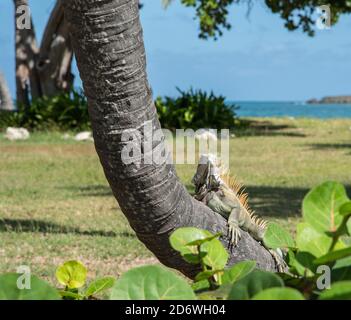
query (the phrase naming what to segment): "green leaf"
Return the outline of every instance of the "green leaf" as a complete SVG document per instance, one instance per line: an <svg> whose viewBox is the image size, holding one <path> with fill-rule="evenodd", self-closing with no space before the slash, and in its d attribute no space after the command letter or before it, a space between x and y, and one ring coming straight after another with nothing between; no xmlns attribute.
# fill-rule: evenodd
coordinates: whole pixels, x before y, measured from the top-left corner
<svg viewBox="0 0 351 320"><path fill-rule="evenodd" d="M187 244L187 246L199 246L204 243L207 242L211 241L212 240L221 236L221 233L218 233L214 235L206 238L193 241Z"/></svg>
<svg viewBox="0 0 351 320"><path fill-rule="evenodd" d="M295 243L291 235L285 230L277 224L275 223L269 223L265 232L263 241L266 246L266 247L274 249L283 248L289 248L295 247Z"/></svg>
<svg viewBox="0 0 351 320"><path fill-rule="evenodd" d="M327 264L335 261L341 259L351 256L351 247L349 247L347 248L330 252L320 257L314 261L314 264L317 265Z"/></svg>
<svg viewBox="0 0 351 320"><path fill-rule="evenodd" d="M86 279L87 274L87 270L83 264L81 262L77 261L68 261L63 264L64 265L59 266L56 272L56 277L59 283L63 285L68 287L70 289L76 289L81 287L84 286Z"/></svg>
<svg viewBox="0 0 351 320"><path fill-rule="evenodd" d="M254 270L249 274L245 277L236 282L233 286L228 297L229 300L248 300L260 292L266 289L276 287L283 287L284 284L281 278L274 274L269 272L258 270Z"/></svg>
<svg viewBox="0 0 351 320"><path fill-rule="evenodd" d="M68 300L83 300L84 298L84 296L83 296L78 293L70 292L71 291L66 291L62 290L64 291L59 291L59 295L60 294L62 298L64 298Z"/></svg>
<svg viewBox="0 0 351 320"><path fill-rule="evenodd" d="M326 254L329 250L330 246L332 242L332 239L325 235L318 232L307 223L299 223L297 226L296 244L299 250L299 251L308 252L317 258L322 256ZM336 249L340 249L346 246L340 241L336 244Z"/></svg>
<svg viewBox="0 0 351 320"><path fill-rule="evenodd" d="M340 208L340 215L345 216L351 216L351 201L344 203Z"/></svg>
<svg viewBox="0 0 351 320"><path fill-rule="evenodd" d="M228 252L227 251L222 244L218 239L215 238L210 241L208 241L204 243L200 246L200 251L204 254L203 261L206 265L212 268L212 270L219 270L224 269L227 263L229 256Z"/></svg>
<svg viewBox="0 0 351 320"><path fill-rule="evenodd" d="M202 281L194 282L191 286L193 290L193 291L198 292L196 291L201 291L210 289L211 284L210 283L208 280L200 280Z"/></svg>
<svg viewBox="0 0 351 320"><path fill-rule="evenodd" d="M192 289L185 279L181 278L173 272L163 267L155 265L147 266L140 267L130 270L121 276L121 278L117 280L111 291L110 299L113 300L194 300L196 297Z"/></svg>
<svg viewBox="0 0 351 320"><path fill-rule="evenodd" d="M339 281L341 282L336 282L332 285L330 289L327 289L322 292L319 297L320 300L351 300L351 281Z"/></svg>
<svg viewBox="0 0 351 320"><path fill-rule="evenodd" d="M195 280L197 282L208 279L221 272L223 272L220 270L216 270L212 271L205 271L201 272L196 275Z"/></svg>
<svg viewBox="0 0 351 320"><path fill-rule="evenodd" d="M301 271L300 275L308 277L309 276L313 276L313 275L316 271L316 267L313 262L314 262L316 258L309 252L303 252L300 251L296 253L295 257L298 264L304 269L303 274Z"/></svg>
<svg viewBox="0 0 351 320"><path fill-rule="evenodd" d="M293 288L299 291L299 292L303 292L308 288L310 287L312 282L315 282L315 277L297 277L291 274L281 273L277 273L278 276L283 280L285 287L288 287Z"/></svg>
<svg viewBox="0 0 351 320"><path fill-rule="evenodd" d="M288 265L290 266L290 270L291 272L296 271L297 275L308 277L312 277L316 271L316 267L313 262L317 258L314 256L309 252L300 251L296 252L296 253L291 250L289 250L288 255Z"/></svg>
<svg viewBox="0 0 351 320"><path fill-rule="evenodd" d="M0 275L0 300L60 300L61 298L59 294L56 289L52 287L46 282L40 279L35 276L30 276L30 289L24 289L22 290L18 288L17 283L21 274L13 273L6 274Z"/></svg>
<svg viewBox="0 0 351 320"><path fill-rule="evenodd" d="M226 285L221 285L218 289L209 291L201 292L201 293L197 295L200 300L226 300L230 292L231 292L232 286L231 284L224 284Z"/></svg>
<svg viewBox="0 0 351 320"><path fill-rule="evenodd" d="M341 206L340 210L340 214L342 215L344 219L342 223L343 224L340 231L344 233L343 234L351 235L351 201L348 202Z"/></svg>
<svg viewBox="0 0 351 320"><path fill-rule="evenodd" d="M184 228L180 228L173 232L170 237L170 243L173 248L180 253L185 260L190 263L196 264L200 263L198 248L197 246L189 246L189 243L199 240L206 239L213 236L209 231L191 227Z"/></svg>
<svg viewBox="0 0 351 320"><path fill-rule="evenodd" d="M256 267L256 262L254 261L243 261L236 264L232 267L230 269L226 269L222 277L222 283L225 284L230 283L234 283L247 275L253 271Z"/></svg>
<svg viewBox="0 0 351 320"><path fill-rule="evenodd" d="M351 280L351 256L340 260L337 260L335 264L332 269L332 282Z"/></svg>
<svg viewBox="0 0 351 320"><path fill-rule="evenodd" d="M342 217L339 210L342 205L349 201L345 188L342 184L334 182L326 182L311 190L306 196L303 201L303 216L305 221L309 224L317 231L321 233L330 232L334 232L342 221Z"/></svg>
<svg viewBox="0 0 351 320"><path fill-rule="evenodd" d="M255 295L252 299L253 300L305 300L304 296L298 291L294 289L290 288L271 288L263 291Z"/></svg>
<svg viewBox="0 0 351 320"><path fill-rule="evenodd" d="M94 281L91 283L90 284L85 292L85 296L88 297L90 297L97 294L109 289L112 288L115 283L115 279L112 277L106 277L104 278L98 279Z"/></svg>

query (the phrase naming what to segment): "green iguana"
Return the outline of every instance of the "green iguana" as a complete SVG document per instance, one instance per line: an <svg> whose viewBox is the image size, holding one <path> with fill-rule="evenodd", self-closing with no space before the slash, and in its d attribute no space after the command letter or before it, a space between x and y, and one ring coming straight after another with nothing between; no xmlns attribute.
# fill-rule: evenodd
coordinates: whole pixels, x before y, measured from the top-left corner
<svg viewBox="0 0 351 320"><path fill-rule="evenodd" d="M204 203L214 211L227 219L231 241L235 247L241 238L241 230L248 232L253 238L263 244L263 239L267 225L267 222L255 215L248 205L248 195L244 191L242 185L229 175L229 171L221 166L216 156L211 155L202 155L195 175L192 180L195 187L195 199ZM281 252L266 248L272 255L276 262L279 272L283 272L286 268Z"/></svg>

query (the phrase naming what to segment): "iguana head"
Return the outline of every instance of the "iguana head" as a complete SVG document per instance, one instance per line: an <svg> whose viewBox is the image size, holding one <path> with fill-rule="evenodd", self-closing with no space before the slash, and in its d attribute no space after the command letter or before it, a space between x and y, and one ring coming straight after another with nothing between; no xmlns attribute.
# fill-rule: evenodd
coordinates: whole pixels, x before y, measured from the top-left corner
<svg viewBox="0 0 351 320"><path fill-rule="evenodd" d="M219 171L219 162L216 156L212 154L208 154L204 155L201 155L197 169L195 174L191 182L195 185L195 190L196 194L203 192L212 190L216 189L220 186L221 182Z"/></svg>

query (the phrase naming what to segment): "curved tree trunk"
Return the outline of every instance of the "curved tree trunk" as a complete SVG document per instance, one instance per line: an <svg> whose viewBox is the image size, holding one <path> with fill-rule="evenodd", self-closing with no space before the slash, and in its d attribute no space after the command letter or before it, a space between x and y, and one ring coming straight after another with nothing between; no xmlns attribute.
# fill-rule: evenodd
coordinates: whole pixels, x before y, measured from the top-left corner
<svg viewBox="0 0 351 320"><path fill-rule="evenodd" d="M1 72L0 73L0 110L7 110L12 111L15 109L14 106L8 86L5 78Z"/></svg>
<svg viewBox="0 0 351 320"><path fill-rule="evenodd" d="M228 231L226 220L192 198L176 176L174 166L165 163L152 165L143 163L138 166L124 163L121 158L121 153L126 144L121 138L123 131L136 128L142 133L145 122L152 121L154 131L161 127L158 119L146 73L146 64L141 25L139 19L139 0L64 0L65 16L67 22L89 106L89 111L92 123L96 148L106 176L123 212L140 240L150 249L163 264L179 270L189 276L193 276L196 271L193 266L188 264L170 247L168 239L171 232L180 227L193 226L206 229L214 233L220 232L224 235L221 239L230 253L230 264L245 260L256 260L260 269L277 270L273 258L261 245L244 232L239 245L235 248L229 248ZM164 142L153 144L154 150L164 150Z"/></svg>

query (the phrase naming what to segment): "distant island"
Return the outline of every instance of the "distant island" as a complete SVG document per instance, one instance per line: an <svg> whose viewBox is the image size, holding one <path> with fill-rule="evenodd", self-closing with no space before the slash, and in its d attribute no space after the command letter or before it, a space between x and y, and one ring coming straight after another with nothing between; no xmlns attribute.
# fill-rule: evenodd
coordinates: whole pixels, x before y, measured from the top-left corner
<svg viewBox="0 0 351 320"><path fill-rule="evenodd" d="M312 99L307 101L308 104L351 104L351 96L328 96L330 97L325 97L320 100L316 99Z"/></svg>

